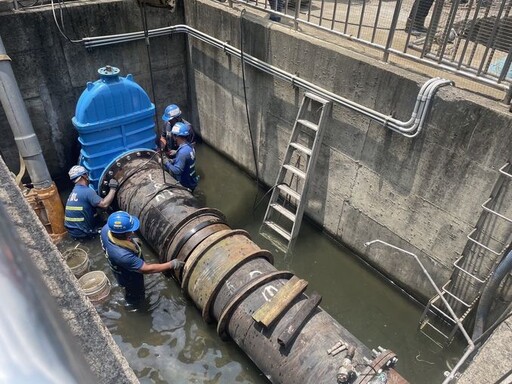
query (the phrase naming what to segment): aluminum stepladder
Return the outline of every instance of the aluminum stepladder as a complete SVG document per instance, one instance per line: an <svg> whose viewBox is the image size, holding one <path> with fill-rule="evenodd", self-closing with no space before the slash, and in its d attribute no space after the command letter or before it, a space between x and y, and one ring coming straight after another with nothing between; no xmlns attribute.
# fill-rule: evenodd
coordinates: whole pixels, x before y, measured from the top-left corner
<svg viewBox="0 0 512 384"><path fill-rule="evenodd" d="M292 249L298 234L306 204L306 197L312 174L319 153L327 119L332 107L332 102L312 93L306 92L303 97L292 131L282 164L278 174L262 224L260 228L260 233L268 238L276 245L287 253ZM277 234L279 240L285 240L280 242L273 237L266 235L267 231Z"/></svg>
<svg viewBox="0 0 512 384"><path fill-rule="evenodd" d="M505 210L512 185L512 172L511 162L509 161L499 169L499 176L488 199L481 205L482 209L480 217L472 231L467 236L467 243L460 257L453 263L454 269L451 278L441 287L441 293L451 306L460 321L464 322L475 307L486 283L496 267L509 249L510 245L512 226L512 219L499 212ZM420 319L419 328L422 333L439 346L443 347L451 343L458 329L455 320L451 317L440 299L440 295L436 294L429 301ZM441 336L440 342L435 336ZM433 329L433 333L428 332Z"/></svg>

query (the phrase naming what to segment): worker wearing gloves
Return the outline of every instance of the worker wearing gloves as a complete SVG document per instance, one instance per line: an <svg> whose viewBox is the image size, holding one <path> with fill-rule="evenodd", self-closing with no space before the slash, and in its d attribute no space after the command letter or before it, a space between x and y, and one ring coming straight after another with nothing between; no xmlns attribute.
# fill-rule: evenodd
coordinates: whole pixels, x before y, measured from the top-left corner
<svg viewBox="0 0 512 384"><path fill-rule="evenodd" d="M96 208L106 209L112 202L114 198L118 183L115 179L111 179L109 183L110 190L108 194L102 199L95 191L89 187L89 179L88 172L83 166L75 165L68 172L70 179L75 185L67 200L65 210L65 219L64 224L70 236L75 239L88 239L93 238L98 234L96 214Z"/></svg>
<svg viewBox="0 0 512 384"><path fill-rule="evenodd" d="M174 156L176 150L178 146L177 143L173 140L171 132L172 128L175 124L179 122L183 123L187 125L189 129L189 141L193 146L195 136L191 125L189 122L182 118L182 113L179 107L175 103L167 106L162 117L162 119L165 123L164 129L161 136L160 141L160 149L164 151L169 155Z"/></svg>
<svg viewBox="0 0 512 384"><path fill-rule="evenodd" d="M112 271L119 285L125 287L125 298L128 304L137 306L143 301L145 294L144 279L143 274L149 274L179 269L185 264L181 261L176 259L160 264L150 264L145 262L142 254L140 241L136 236L134 232L139 228L139 221L136 217L131 215L124 211L117 211L110 215L105 226L101 229L101 241L103 249L108 259Z"/></svg>
<svg viewBox="0 0 512 384"><path fill-rule="evenodd" d="M195 170L195 150L189 141L190 135L190 129L185 123L179 122L172 127L171 133L178 146L174 158L165 161L164 165L169 172L185 187L189 189L193 192L197 185L199 178Z"/></svg>

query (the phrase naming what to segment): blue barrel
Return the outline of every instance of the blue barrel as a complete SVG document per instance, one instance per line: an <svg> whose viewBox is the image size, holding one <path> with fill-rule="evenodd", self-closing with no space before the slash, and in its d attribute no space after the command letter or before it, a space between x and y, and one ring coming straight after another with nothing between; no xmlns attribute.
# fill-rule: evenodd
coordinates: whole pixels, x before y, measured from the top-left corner
<svg viewBox="0 0 512 384"><path fill-rule="evenodd" d="M132 75L119 76L120 71L117 67L106 66L99 69L100 79L94 82L88 82L86 88L79 98L72 122L79 135L78 139L81 145L80 162L89 172L89 176L94 189L98 189L98 181L105 167L114 159L128 150L135 149L154 149L156 136L154 119L155 107L144 90L134 81Z"/></svg>

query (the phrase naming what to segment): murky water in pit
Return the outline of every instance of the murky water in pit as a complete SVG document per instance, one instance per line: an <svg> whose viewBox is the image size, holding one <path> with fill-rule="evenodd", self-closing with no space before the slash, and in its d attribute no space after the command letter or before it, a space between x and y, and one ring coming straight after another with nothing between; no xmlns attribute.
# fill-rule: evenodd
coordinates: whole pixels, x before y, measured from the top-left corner
<svg viewBox="0 0 512 384"><path fill-rule="evenodd" d="M254 181L206 145L199 145L197 149L198 167L201 180L196 194L205 206L220 209L226 216L230 226L247 230L258 245L274 253L276 269L292 271L309 282L308 292L316 291L322 295L322 307L371 349L380 346L393 350L399 356L398 371L412 383L424 384L441 383L449 360L452 364L462 352L462 346L456 343L448 350L442 350L417 332L417 324L423 308L371 269L348 251L323 236L319 230L304 222L293 255L286 258L257 233L266 207L265 201L253 212L256 189ZM223 342L216 333L215 326L205 324L193 303L185 298L176 282L159 274L145 275L147 308L134 312L124 307L123 290L116 285L98 241L86 243L91 261L91 270L103 270L113 284L110 296L103 302L95 305L102 319L142 383L268 383L265 377L233 342ZM157 258L145 247L146 261L156 262ZM75 242L66 241L58 247L63 251L74 246Z"/></svg>

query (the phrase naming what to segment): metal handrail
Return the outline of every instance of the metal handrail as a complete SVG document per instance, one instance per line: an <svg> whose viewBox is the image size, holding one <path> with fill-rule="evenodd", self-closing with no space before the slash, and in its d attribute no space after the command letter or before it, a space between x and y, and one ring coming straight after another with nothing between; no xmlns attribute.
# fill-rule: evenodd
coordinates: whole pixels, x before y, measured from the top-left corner
<svg viewBox="0 0 512 384"><path fill-rule="evenodd" d="M413 253L388 243L379 239L377 239L364 243L365 248L375 243L380 243L413 257L417 261L428 280L435 290L453 318L468 344L468 348L458 362L445 378L442 384L446 384L454 379L459 369L465 361L471 354L475 348L475 346L468 333L450 305L444 297L441 291L419 259L417 255Z"/></svg>
<svg viewBox="0 0 512 384"><path fill-rule="evenodd" d="M507 0L490 0L486 2L497 1L500 5L498 12L489 11L490 7L480 6L481 1L470 0L466 7L459 6L461 1L451 1L449 10L442 6L435 9L427 36L410 43L415 37L408 33L404 43L402 38L396 36L396 32L401 30L397 22L399 18L406 19L404 12L408 11L407 3L402 0L397 0L392 16L384 18L381 11L384 0L378 0L376 15L364 10L365 0L358 11L358 4L354 5L349 1L343 10L336 0L333 12L327 17L320 15L320 20L315 23L312 18L318 19L317 15L311 16L311 9L306 10L307 17L296 13L288 13L286 8L278 15L293 21L295 26L299 24L310 26L379 50L383 52L382 60L388 62L390 54L429 66L433 68L445 70L473 81L505 92L512 86L506 76L512 62L512 49L508 52L506 59L500 62L501 68L498 73L490 70L489 66L494 58L497 45L503 44L504 34L501 24L509 15L510 5L504 11L504 5ZM496 20L491 26L482 29L489 35L488 40L480 43L474 35L474 26L480 19L485 20L496 14ZM236 4L266 12L270 11L265 5L266 1L233 0L228 3L231 8ZM386 41L381 43L374 42L377 29L385 29L387 34ZM472 66L471 62L478 46L484 50L480 61ZM323 9L326 0L313 0L319 9ZM349 24L358 29L356 36L346 29ZM422 53L418 56L414 54L414 45L422 40L417 49ZM362 26L370 31L363 37L360 32ZM327 27L321 24L325 20L330 21ZM335 28L336 23L344 27L339 30ZM464 40L462 52L457 52ZM433 43L440 47L436 50L433 49ZM471 60L467 66L463 64L466 60ZM509 41L512 36L504 36ZM361 18L356 13L357 11L361 12ZM354 13L353 19L347 16ZM414 2L409 0L409 5Z"/></svg>

